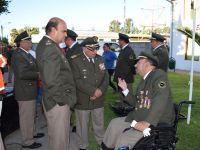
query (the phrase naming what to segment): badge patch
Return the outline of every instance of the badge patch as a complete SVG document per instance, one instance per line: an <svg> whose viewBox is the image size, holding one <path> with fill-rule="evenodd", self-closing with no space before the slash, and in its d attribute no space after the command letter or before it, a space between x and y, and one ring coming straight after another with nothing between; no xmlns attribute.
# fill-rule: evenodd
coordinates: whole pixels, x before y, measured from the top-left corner
<svg viewBox="0 0 200 150"><path fill-rule="evenodd" d="M133 55L131 55L130 54L129 59L133 59Z"/></svg>
<svg viewBox="0 0 200 150"><path fill-rule="evenodd" d="M162 81L161 80L158 84L158 87L161 88L166 88L166 82Z"/></svg>

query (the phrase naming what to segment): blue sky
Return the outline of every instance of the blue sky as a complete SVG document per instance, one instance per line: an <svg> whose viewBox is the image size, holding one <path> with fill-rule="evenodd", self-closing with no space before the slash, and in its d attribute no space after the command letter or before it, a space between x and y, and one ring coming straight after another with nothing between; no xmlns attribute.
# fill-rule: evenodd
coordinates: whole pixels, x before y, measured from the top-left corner
<svg viewBox="0 0 200 150"><path fill-rule="evenodd" d="M10 13L6 15L4 14L0 16L0 25L3 25L4 29L4 35L8 34L8 30L15 28L19 29L27 26L36 27L40 27L45 26L50 18L56 16L61 18L65 20L69 29L73 27L77 30L90 30L93 28L96 30L101 30L108 31L109 22L114 19L116 19L123 23L123 17L124 15L123 10L124 0L55 0L12 0L9 7ZM143 25L151 25L152 17L153 16L153 22L156 24L170 24L170 3L165 0L126 0L126 17L132 18L135 26L141 27ZM144 8L143 10L140 8ZM150 9L152 10L145 10Z"/></svg>

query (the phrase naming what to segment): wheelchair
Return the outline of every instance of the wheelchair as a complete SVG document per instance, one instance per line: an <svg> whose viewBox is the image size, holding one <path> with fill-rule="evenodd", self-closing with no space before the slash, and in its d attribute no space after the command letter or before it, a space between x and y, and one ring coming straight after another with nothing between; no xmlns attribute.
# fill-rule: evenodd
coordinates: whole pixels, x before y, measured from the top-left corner
<svg viewBox="0 0 200 150"><path fill-rule="evenodd" d="M159 123L158 126L154 127L155 126L150 126L151 130L150 132L151 134L150 136L141 138L131 150L174 150L175 148L176 143L178 142L177 131L178 121L181 119L185 119L185 118L181 113L181 109L183 104L195 104L195 102L189 101L182 101L178 104L174 104L175 114L175 118L173 127L165 123ZM128 114L127 107L124 109L120 108L120 111L118 108L111 106L115 113L119 116L124 116ZM126 149L122 149L125 150L129 150L128 146ZM118 114L121 112L122 112L122 114Z"/></svg>

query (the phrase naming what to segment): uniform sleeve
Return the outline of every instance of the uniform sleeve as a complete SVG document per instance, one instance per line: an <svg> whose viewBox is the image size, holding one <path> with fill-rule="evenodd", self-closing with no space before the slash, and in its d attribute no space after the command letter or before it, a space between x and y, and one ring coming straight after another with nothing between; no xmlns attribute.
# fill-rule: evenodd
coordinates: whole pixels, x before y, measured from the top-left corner
<svg viewBox="0 0 200 150"><path fill-rule="evenodd" d="M80 70L77 68L79 68L76 64L76 62L74 62L73 59L71 65L74 78L76 84L76 88L82 92L90 96L93 96L95 92L96 88L96 87L93 86L88 84L88 83L85 82L85 81L81 76Z"/></svg>
<svg viewBox="0 0 200 150"><path fill-rule="evenodd" d="M108 86L109 82L109 76L107 71L105 71L104 78L103 78L101 83L98 88L99 88L104 94Z"/></svg>
<svg viewBox="0 0 200 150"><path fill-rule="evenodd" d="M59 56L56 52L54 48L57 48L55 47L49 47L45 49L46 51L44 56L43 73L42 71L43 76L44 80L43 78L44 83L46 86L48 90L51 95L51 96L57 104L62 105L63 105L63 98L67 98L65 96L65 92L64 92L62 87L61 86L61 82L59 77L58 77L60 73L60 67L61 65Z"/></svg>
<svg viewBox="0 0 200 150"><path fill-rule="evenodd" d="M157 77L157 78L153 83L153 90L151 104L150 112L148 114L146 121L155 126L157 126L158 123L160 119L163 114L167 103L168 103L169 99L170 89L168 81L167 76L162 74L161 76Z"/></svg>
<svg viewBox="0 0 200 150"><path fill-rule="evenodd" d="M126 59L130 68L132 69L133 74L135 74L135 69L134 64L135 66L135 61L136 57L133 50L131 49L127 52L126 57Z"/></svg>
<svg viewBox="0 0 200 150"><path fill-rule="evenodd" d="M136 103L135 96L136 95L133 95L129 92L127 96L125 96L125 99L124 99L126 103L130 104L131 106L135 107L135 101Z"/></svg>
<svg viewBox="0 0 200 150"><path fill-rule="evenodd" d="M29 65L26 59L21 56L20 53L15 53L15 55L13 55L12 59L11 63L12 61L12 67L14 71L19 78L23 80L37 80L39 76L37 72L35 71L30 70Z"/></svg>

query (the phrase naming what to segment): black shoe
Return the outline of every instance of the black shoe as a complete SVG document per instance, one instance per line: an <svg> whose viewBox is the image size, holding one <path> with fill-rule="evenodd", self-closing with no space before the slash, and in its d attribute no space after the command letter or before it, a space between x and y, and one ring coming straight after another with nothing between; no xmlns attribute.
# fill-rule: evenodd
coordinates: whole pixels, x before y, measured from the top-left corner
<svg viewBox="0 0 200 150"><path fill-rule="evenodd" d="M72 132L76 132L76 126L73 126L72 131Z"/></svg>
<svg viewBox="0 0 200 150"><path fill-rule="evenodd" d="M85 149L78 149L81 150L87 150Z"/></svg>
<svg viewBox="0 0 200 150"><path fill-rule="evenodd" d="M22 148L26 148L35 149L41 147L42 145L43 144L39 143L34 142L34 143L28 146L22 145Z"/></svg>
<svg viewBox="0 0 200 150"><path fill-rule="evenodd" d="M40 138L44 137L44 133L38 133L34 136L32 137L36 138Z"/></svg>

